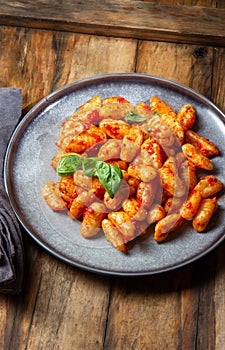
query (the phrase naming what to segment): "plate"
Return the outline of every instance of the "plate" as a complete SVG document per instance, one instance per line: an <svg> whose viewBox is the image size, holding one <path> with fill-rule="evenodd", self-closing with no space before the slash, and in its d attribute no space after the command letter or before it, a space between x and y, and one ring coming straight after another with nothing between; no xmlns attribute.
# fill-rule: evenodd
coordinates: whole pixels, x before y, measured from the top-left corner
<svg viewBox="0 0 225 350"><path fill-rule="evenodd" d="M76 267L103 274L132 276L156 274L174 269L195 261L213 249L224 240L225 205L223 196L219 200L219 209L207 229L207 233L199 234L194 231L188 221L174 234L166 242L159 244L155 242L152 235L136 239L126 255L116 250L105 238L103 234L91 239L85 239L80 235L78 222L73 221L64 213L54 213L42 199L40 189L47 180L57 180L57 175L50 165L52 157L57 153L56 142L62 122L66 119L81 105L97 94L102 98L118 95L122 96L134 104L141 101L148 102L151 96L157 95L166 101L177 111L182 104L191 103L195 107L198 117L194 128L202 135L209 138L219 147L221 154L213 159L214 169L213 173L222 181L225 170L225 164L224 160L225 148L224 140L225 134L225 116L213 103L192 89L178 83L158 77L133 73L103 75L84 79L65 86L52 93L38 103L22 120L11 137L6 154L4 166L4 177L5 187L14 210L20 222L31 237L49 252L58 258Z"/></svg>

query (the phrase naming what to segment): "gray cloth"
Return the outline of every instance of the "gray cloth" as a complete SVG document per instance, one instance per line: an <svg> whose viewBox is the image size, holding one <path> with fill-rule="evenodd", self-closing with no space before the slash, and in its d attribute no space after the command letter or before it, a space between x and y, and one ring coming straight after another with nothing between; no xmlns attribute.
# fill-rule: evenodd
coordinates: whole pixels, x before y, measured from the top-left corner
<svg viewBox="0 0 225 350"><path fill-rule="evenodd" d="M24 267L24 254L21 230L10 204L7 194L5 193L3 181L3 167L4 157L8 142L11 135L16 126L21 115L22 97L22 93L21 89L11 88L1 88L0 91L0 293L9 294L18 294L22 291L22 287Z"/></svg>

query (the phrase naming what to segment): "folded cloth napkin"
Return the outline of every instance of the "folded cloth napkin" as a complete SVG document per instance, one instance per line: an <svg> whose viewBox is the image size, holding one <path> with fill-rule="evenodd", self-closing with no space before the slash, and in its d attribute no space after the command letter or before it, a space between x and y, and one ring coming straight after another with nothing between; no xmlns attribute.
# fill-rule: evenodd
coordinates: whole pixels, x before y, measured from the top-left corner
<svg viewBox="0 0 225 350"><path fill-rule="evenodd" d="M9 202L8 196L5 192L3 182L3 162L5 153L9 139L21 115L22 97L22 93L21 89L11 88L0 88L0 293L9 294L18 294L22 291L22 287L24 267L24 254L21 230L14 213Z"/></svg>

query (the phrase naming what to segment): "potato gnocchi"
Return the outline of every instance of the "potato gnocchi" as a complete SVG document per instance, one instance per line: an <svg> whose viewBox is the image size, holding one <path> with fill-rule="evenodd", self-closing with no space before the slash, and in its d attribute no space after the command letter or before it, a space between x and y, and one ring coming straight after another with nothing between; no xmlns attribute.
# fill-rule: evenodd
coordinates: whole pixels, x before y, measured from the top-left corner
<svg viewBox="0 0 225 350"><path fill-rule="evenodd" d="M58 172L59 178L58 182L49 181L44 184L41 190L42 195L49 207L55 211L67 211L71 219L77 219L81 221L80 233L85 238L94 237L102 229L107 240L119 251L126 252L128 243L137 237L146 234L151 226L154 230L154 238L156 242L163 242L170 233L178 229L185 220L189 220L196 232L205 232L208 224L218 205L217 199L224 186L222 182L213 174L201 177L199 173L200 169L212 172L213 168L212 158L220 153L215 144L191 129L196 121L196 112L194 106L188 104L181 106L179 111L173 110L167 103L157 96L150 97L149 104L141 102L134 106L124 98L120 96L106 98L102 101L99 96L95 96L81 107L62 124L57 143L58 153L53 157L51 165Z"/></svg>

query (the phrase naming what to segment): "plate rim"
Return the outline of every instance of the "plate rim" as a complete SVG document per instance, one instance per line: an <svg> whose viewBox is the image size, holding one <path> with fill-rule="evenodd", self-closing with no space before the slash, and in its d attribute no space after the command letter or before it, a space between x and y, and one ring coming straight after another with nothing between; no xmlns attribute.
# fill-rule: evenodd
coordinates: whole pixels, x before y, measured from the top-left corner
<svg viewBox="0 0 225 350"><path fill-rule="evenodd" d="M172 80L163 77L140 73L133 72L131 73L113 73L96 75L77 80L59 88L47 95L34 105L25 115L17 125L9 140L5 154L3 166L3 177L5 189L15 215L27 234L43 248L49 253L65 263L83 270L105 275L122 276L130 277L152 275L168 272L188 265L198 260L209 253L221 244L225 240L225 235L220 237L209 246L206 251L196 254L192 257L185 260L181 263L149 271L114 271L114 270L98 268L74 261L67 257L56 249L51 247L42 237L38 238L29 226L29 223L25 222L15 201L12 192L11 180L7 176L10 166L10 160L14 158L15 154L13 152L17 138L21 136L31 122L37 117L39 113L58 99L80 88L83 88L92 84L111 80L132 79L136 81L139 79L145 81L157 82L157 84L166 84L168 89L172 86L182 91L188 92L195 98L199 99L205 104L215 111L223 122L225 125L225 115L213 102L203 95L190 87Z"/></svg>

